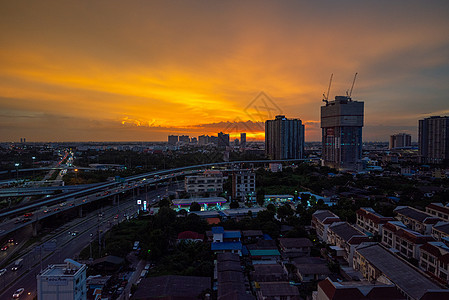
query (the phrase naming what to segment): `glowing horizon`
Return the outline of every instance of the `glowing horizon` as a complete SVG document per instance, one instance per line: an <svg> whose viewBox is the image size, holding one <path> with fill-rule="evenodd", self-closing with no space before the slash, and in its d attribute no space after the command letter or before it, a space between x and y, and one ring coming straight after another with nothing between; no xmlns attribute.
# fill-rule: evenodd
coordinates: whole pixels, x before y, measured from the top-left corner
<svg viewBox="0 0 449 300"><path fill-rule="evenodd" d="M379 1L361 4L357 1L312 3L308 1L244 1L208 2L96 1L89 4L77 1L30 1L26 3L1 0L0 17L1 40L0 59L0 141L16 141L23 137L30 141L166 141L169 134L214 135L221 131L239 139L238 132L246 132L248 139L263 140L263 122L279 114L301 119L306 126L306 141L318 141L322 138L319 121L322 95L327 89L330 74L335 73L329 98L344 94L350 88L354 72L359 73L353 94L353 99L365 101L365 115L364 140L388 140L389 135L399 132L410 133L416 141L418 120L428 116L449 114L447 101L449 74L449 4L443 0L424 3L417 1Z"/></svg>

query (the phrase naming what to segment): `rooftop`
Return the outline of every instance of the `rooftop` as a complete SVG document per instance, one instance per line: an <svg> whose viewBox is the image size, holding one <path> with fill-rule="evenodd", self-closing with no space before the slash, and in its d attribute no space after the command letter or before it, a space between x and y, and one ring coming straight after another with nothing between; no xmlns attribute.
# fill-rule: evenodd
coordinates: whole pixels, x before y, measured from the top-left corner
<svg viewBox="0 0 449 300"><path fill-rule="evenodd" d="M351 238L356 236L359 237L366 237L368 241L368 237L360 231L353 227L353 226L346 222L339 222L332 224L329 228L329 230L333 231L337 236L341 237L344 241L348 242Z"/></svg>
<svg viewBox="0 0 449 300"><path fill-rule="evenodd" d="M208 198L198 198L178 199L173 199L172 202L175 205L186 205L186 206L190 205L194 202L196 202L201 205L202 204L211 204L222 203L226 203L227 200L225 198L221 197L210 197Z"/></svg>
<svg viewBox="0 0 449 300"><path fill-rule="evenodd" d="M399 206L393 211L395 212L422 223L434 224L441 220L440 219L424 212L408 206Z"/></svg>
<svg viewBox="0 0 449 300"><path fill-rule="evenodd" d="M375 267L383 273L386 277L412 297L419 300L427 290L439 290L440 286L434 283L420 272L378 244L362 247L355 251L359 253Z"/></svg>

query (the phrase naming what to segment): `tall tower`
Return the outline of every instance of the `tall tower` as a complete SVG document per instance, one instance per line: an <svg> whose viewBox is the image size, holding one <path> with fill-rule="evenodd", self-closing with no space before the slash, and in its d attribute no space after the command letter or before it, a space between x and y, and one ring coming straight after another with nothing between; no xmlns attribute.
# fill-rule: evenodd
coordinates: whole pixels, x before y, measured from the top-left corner
<svg viewBox="0 0 449 300"><path fill-rule="evenodd" d="M441 163L446 160L449 160L449 116L439 117L441 116L433 116L419 121L419 135L418 139L419 145L419 154L423 163Z"/></svg>
<svg viewBox="0 0 449 300"><path fill-rule="evenodd" d="M268 157L273 160L286 159L298 159L303 158L304 148L304 134L305 130L301 120L299 119L288 119L283 115L277 115L274 120L267 120L265 123L265 152Z"/></svg>
<svg viewBox="0 0 449 300"><path fill-rule="evenodd" d="M360 170L362 167L361 163L362 153L362 130L364 119L364 102L360 101L353 101L349 96L336 96L334 101L326 101L325 105L321 107L322 148L322 156L323 164L327 166L342 170Z"/></svg>
<svg viewBox="0 0 449 300"><path fill-rule="evenodd" d="M246 148L246 133L241 133L240 136L240 148Z"/></svg>

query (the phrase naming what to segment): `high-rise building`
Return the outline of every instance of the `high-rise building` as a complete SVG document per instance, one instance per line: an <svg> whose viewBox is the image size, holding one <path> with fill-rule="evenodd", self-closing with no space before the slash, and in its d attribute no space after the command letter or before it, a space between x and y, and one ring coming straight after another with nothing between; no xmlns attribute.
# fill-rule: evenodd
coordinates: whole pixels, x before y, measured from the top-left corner
<svg viewBox="0 0 449 300"><path fill-rule="evenodd" d="M304 138L305 130L301 120L299 119L288 119L283 115L277 115L274 120L267 120L265 123L265 154L271 159L277 160L282 159L298 159L303 158L304 148Z"/></svg>
<svg viewBox="0 0 449 300"><path fill-rule="evenodd" d="M390 136L390 140L389 149L403 148L410 147L411 147L411 136L410 134L402 133L398 133L400 134L395 134Z"/></svg>
<svg viewBox="0 0 449 300"><path fill-rule="evenodd" d="M246 133L241 133L240 136L240 148L246 148Z"/></svg>
<svg viewBox="0 0 449 300"><path fill-rule="evenodd" d="M71 259L64 259L65 264L60 264L50 265L43 271L37 275L37 300L54 300L65 299L82 300L87 299L86 280L86 273L87 267L85 264L81 264Z"/></svg>
<svg viewBox="0 0 449 300"><path fill-rule="evenodd" d="M172 145L176 145L178 141L178 136L176 135L169 135L168 138L168 144Z"/></svg>
<svg viewBox="0 0 449 300"><path fill-rule="evenodd" d="M190 143L190 137L187 135L182 135L180 136L179 137L179 142L186 143Z"/></svg>
<svg viewBox="0 0 449 300"><path fill-rule="evenodd" d="M364 119L364 102L360 101L353 101L350 97L344 96L336 96L334 101L326 101L325 105L321 107L322 148L322 159L324 165L338 169L347 170L360 170L362 167L361 161L362 155L362 130Z"/></svg>
<svg viewBox="0 0 449 300"><path fill-rule="evenodd" d="M433 116L419 121L419 135L418 139L419 145L419 154L423 163L441 163L446 160L449 160L449 116L439 117L441 116Z"/></svg>
<svg viewBox="0 0 449 300"><path fill-rule="evenodd" d="M232 172L232 198L241 201L255 201L256 197L255 196L256 187L255 186L255 173L251 171L247 170L240 170L242 171Z"/></svg>
<svg viewBox="0 0 449 300"><path fill-rule="evenodd" d="M229 134L224 134L223 132L219 132L221 133L218 133L218 147L220 148L224 148L229 147L230 143L230 139Z"/></svg>
<svg viewBox="0 0 449 300"><path fill-rule="evenodd" d="M210 137L207 135L200 135L202 136L198 136L198 144L201 145L208 145L206 144L210 143Z"/></svg>

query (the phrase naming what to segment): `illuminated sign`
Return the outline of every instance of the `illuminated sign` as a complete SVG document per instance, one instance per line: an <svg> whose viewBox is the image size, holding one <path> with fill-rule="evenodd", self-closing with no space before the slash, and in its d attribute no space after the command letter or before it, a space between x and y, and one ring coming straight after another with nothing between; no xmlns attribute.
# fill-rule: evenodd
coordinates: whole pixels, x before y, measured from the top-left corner
<svg viewBox="0 0 449 300"><path fill-rule="evenodd" d="M143 210L145 210L146 212L147 208L147 201L143 201Z"/></svg>
<svg viewBox="0 0 449 300"><path fill-rule="evenodd" d="M142 204L142 200L137 200L137 204L140 205Z"/></svg>

